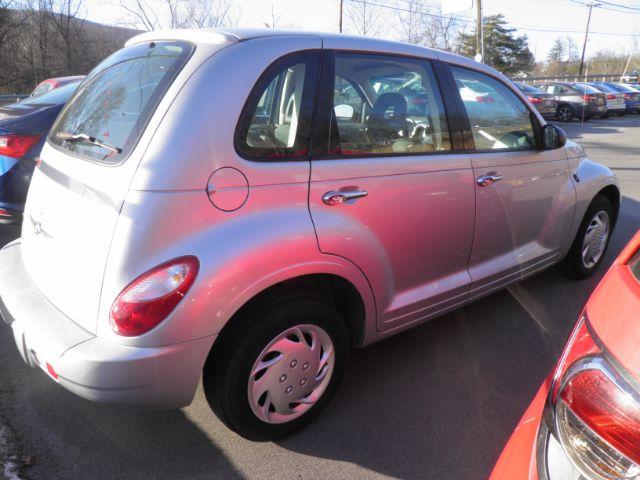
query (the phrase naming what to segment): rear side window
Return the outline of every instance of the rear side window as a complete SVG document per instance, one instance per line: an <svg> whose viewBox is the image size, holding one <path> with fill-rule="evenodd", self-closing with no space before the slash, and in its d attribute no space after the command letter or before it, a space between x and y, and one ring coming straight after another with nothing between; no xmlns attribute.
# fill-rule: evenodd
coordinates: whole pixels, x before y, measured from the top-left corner
<svg viewBox="0 0 640 480"><path fill-rule="evenodd" d="M118 163L128 155L137 142L155 108L171 83L188 59L193 49L192 43L161 41L139 44L124 48L106 59L93 70L82 83L56 122L49 136L49 141L65 151L79 157L91 160Z"/></svg>
<svg viewBox="0 0 640 480"><path fill-rule="evenodd" d="M236 128L235 143L237 152L243 157L257 160L302 159L308 155L311 123L319 66L319 52L300 52L285 57L272 64L258 81L247 101Z"/></svg>
<svg viewBox="0 0 640 480"><path fill-rule="evenodd" d="M442 100L430 63L426 60L367 54L335 53L335 70L330 130L338 137L338 149L330 149L333 154L348 156L420 154L451 150L448 125Z"/></svg>
<svg viewBox="0 0 640 480"><path fill-rule="evenodd" d="M456 67L450 67L455 80L470 123L476 150L482 151L493 150L529 150L535 148L535 139L534 130L529 109L511 90L499 81L481 73L468 69Z"/></svg>

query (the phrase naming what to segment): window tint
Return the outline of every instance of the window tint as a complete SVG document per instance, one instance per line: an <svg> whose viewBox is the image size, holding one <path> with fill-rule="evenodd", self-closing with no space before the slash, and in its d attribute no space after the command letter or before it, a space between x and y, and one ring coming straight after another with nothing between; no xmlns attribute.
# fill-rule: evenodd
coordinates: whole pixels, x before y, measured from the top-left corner
<svg viewBox="0 0 640 480"><path fill-rule="evenodd" d="M467 69L456 67L450 67L457 85L470 122L476 150L524 149L534 149L535 145L534 132L529 110L525 105L508 87L497 80L483 74Z"/></svg>
<svg viewBox="0 0 640 480"><path fill-rule="evenodd" d="M307 155L309 140L310 118L313 106L313 99L317 74L317 53L292 55L274 64L258 82L246 105L238 125L236 137L236 148L242 155L252 158L272 159L301 157Z"/></svg>
<svg viewBox="0 0 640 480"><path fill-rule="evenodd" d="M118 51L95 68L81 85L56 122L49 137L51 142L69 152L85 158L115 163L126 157L137 141L153 111L168 87L189 57L193 47L185 42L151 42L131 46ZM95 138L120 149L120 154L90 142L69 140L68 136L81 134Z"/></svg>
<svg viewBox="0 0 640 480"><path fill-rule="evenodd" d="M35 88L31 95L31 97L35 97L43 94L50 91L53 87L54 86L50 83L45 83L40 85Z"/></svg>
<svg viewBox="0 0 640 480"><path fill-rule="evenodd" d="M371 155L416 154L451 150L449 132L444 109L433 71L428 61L374 55L337 53L335 57L335 72L333 100L332 130L337 131L339 149L335 152L345 155Z"/></svg>
<svg viewBox="0 0 640 480"><path fill-rule="evenodd" d="M522 91L526 93L542 93L542 90L538 88L534 87L530 85L520 83L516 83L516 86Z"/></svg>
<svg viewBox="0 0 640 480"><path fill-rule="evenodd" d="M583 84L573 84L573 88L581 93L600 93L600 91L592 86Z"/></svg>

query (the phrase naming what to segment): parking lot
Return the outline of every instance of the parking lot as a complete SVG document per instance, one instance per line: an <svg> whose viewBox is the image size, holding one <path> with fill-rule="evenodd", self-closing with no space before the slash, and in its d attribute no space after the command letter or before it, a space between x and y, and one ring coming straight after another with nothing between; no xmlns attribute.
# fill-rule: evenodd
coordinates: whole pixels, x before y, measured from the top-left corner
<svg viewBox="0 0 640 480"><path fill-rule="evenodd" d="M568 281L554 268L439 319L388 340L354 352L344 384L331 405L318 420L301 433L277 443L252 443L228 431L210 411L201 390L192 405L179 411L153 412L91 404L58 387L40 372L24 366L13 343L10 328L0 322L0 426L8 424L17 439L20 457L33 464L23 472L25 478L44 479L83 478L99 479L300 478L379 478L486 479L502 448L539 385L551 369L584 302L605 270L604 266L595 277L579 282ZM580 141L591 157L611 167L621 180L623 199L619 220L604 264L608 265L640 225L640 114L584 123L561 124L571 138ZM19 235L17 228L0 227L0 245Z"/></svg>

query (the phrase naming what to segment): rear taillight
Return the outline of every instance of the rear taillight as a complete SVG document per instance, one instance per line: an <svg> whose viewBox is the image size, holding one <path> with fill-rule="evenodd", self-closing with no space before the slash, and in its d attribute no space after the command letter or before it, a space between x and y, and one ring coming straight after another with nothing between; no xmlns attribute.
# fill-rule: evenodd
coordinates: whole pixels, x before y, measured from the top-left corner
<svg viewBox="0 0 640 480"><path fill-rule="evenodd" d="M488 96L479 96L477 97L476 98L476 102L483 103L494 103L495 101L496 100L492 97Z"/></svg>
<svg viewBox="0 0 640 480"><path fill-rule="evenodd" d="M555 374L552 392L555 420L555 431L567 455L582 475L591 480L637 478L640 474L640 410L639 395L620 375L603 356L588 328L586 319L582 319L577 326L562 357Z"/></svg>
<svg viewBox="0 0 640 480"><path fill-rule="evenodd" d="M156 326L170 314L185 296L196 278L199 268L199 261L194 257L189 256L176 259L156 267L139 277L126 287L118 296L112 306L110 316L111 328L118 334L124 336L136 336L147 332Z"/></svg>
<svg viewBox="0 0 640 480"><path fill-rule="evenodd" d="M5 135L0 135L0 156L4 156L12 158L21 158L40 140L40 136L36 135L26 135L9 134Z"/></svg>
<svg viewBox="0 0 640 480"><path fill-rule="evenodd" d="M629 93L624 93L623 95L625 99L630 100L634 98L635 96L635 94Z"/></svg>
<svg viewBox="0 0 640 480"><path fill-rule="evenodd" d="M607 100L615 100L617 98L616 95L612 94L607 94L606 97Z"/></svg>
<svg viewBox="0 0 640 480"><path fill-rule="evenodd" d="M541 98L533 97L527 97L529 101L533 104L540 104L542 103L542 99Z"/></svg>

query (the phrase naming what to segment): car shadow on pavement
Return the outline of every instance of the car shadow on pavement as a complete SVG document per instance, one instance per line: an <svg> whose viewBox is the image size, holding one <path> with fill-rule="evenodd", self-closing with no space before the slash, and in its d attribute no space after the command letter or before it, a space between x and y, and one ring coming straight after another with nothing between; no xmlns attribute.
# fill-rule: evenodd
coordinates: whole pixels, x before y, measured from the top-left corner
<svg viewBox="0 0 640 480"><path fill-rule="evenodd" d="M342 389L328 411L306 430L279 443L283 447L301 453L358 464L370 470L399 478L470 479L487 478L508 438L543 380L551 371L571 330L592 290L625 244L640 226L640 204L625 197L619 223L627 227L615 229L604 263L594 277L580 281L569 281L554 267L511 287L410 331L355 352Z"/></svg>

